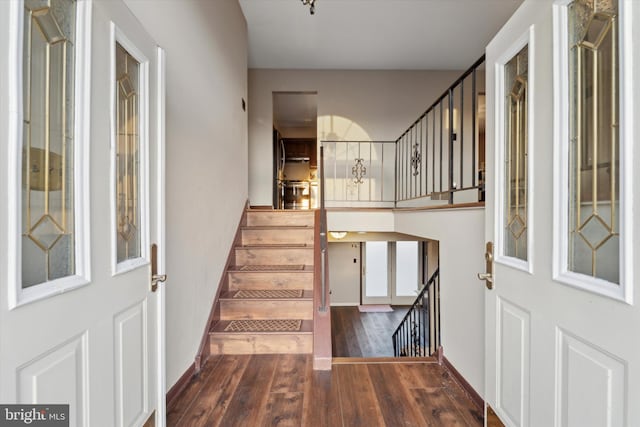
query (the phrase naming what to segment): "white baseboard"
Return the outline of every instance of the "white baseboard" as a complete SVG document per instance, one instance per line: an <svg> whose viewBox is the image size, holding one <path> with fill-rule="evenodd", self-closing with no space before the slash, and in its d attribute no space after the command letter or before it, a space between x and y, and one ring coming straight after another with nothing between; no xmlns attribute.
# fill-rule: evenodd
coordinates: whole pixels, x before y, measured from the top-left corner
<svg viewBox="0 0 640 427"><path fill-rule="evenodd" d="M353 302L343 302L335 303L333 302L329 305L332 306L358 306L360 305L359 302L351 303Z"/></svg>

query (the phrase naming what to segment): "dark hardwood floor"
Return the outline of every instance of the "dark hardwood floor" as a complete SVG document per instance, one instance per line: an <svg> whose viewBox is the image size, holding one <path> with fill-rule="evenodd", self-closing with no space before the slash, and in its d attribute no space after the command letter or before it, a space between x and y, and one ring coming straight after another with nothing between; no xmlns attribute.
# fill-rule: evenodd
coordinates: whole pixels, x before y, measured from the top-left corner
<svg viewBox="0 0 640 427"><path fill-rule="evenodd" d="M393 306L393 312L360 313L357 306L331 307L332 351L334 357L393 357L393 346L391 336L409 309L409 306Z"/></svg>
<svg viewBox="0 0 640 427"><path fill-rule="evenodd" d="M313 371L311 355L225 355L211 357L198 378L191 381L167 415L167 426L236 426L247 427L270 426L316 427L389 426L483 426L482 411L476 407L443 367L434 362L399 361L394 363L369 362L364 361L333 365L333 371Z"/></svg>

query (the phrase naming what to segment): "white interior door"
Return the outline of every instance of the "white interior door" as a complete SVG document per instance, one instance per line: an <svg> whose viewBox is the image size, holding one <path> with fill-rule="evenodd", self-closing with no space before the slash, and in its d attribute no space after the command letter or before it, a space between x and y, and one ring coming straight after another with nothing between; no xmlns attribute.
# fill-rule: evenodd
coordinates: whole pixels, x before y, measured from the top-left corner
<svg viewBox="0 0 640 427"><path fill-rule="evenodd" d="M161 175L162 117L159 101L163 94L157 46L121 1L18 0L0 3L0 56L4 58L0 88L0 131L5 142L0 149L1 169L8 171L0 181L0 219L3 232L0 269L0 403L70 404L70 425L139 426L151 419L164 425L163 389L162 302L159 294L150 290L150 244L163 240L162 204L163 188L156 178Z"/></svg>
<svg viewBox="0 0 640 427"><path fill-rule="evenodd" d="M640 312L632 295L639 282L633 280L634 268L640 260L632 242L638 241L638 220L630 215L633 208L638 209L637 185L640 171L632 165L638 128L639 87L631 81L640 71L636 46L632 46L632 29L636 42L640 10L635 0L605 1L526 0L487 48L487 143L488 185L486 208L486 240L495 242L492 290L485 290L486 335L485 398L507 426L640 426L640 340L636 339Z"/></svg>

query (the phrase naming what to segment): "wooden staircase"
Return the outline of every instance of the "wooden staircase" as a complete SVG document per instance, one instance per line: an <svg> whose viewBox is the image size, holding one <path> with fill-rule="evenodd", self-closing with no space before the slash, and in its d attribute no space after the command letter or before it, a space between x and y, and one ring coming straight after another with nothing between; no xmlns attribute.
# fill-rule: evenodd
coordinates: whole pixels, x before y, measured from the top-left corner
<svg viewBox="0 0 640 427"><path fill-rule="evenodd" d="M314 211L297 211L255 210L249 209L246 213L246 225L241 228L239 238L234 248L233 261L225 273L226 278L216 303L215 311L217 320L209 330L209 354L255 354L286 353L305 354L313 352L313 295L314 273Z"/></svg>

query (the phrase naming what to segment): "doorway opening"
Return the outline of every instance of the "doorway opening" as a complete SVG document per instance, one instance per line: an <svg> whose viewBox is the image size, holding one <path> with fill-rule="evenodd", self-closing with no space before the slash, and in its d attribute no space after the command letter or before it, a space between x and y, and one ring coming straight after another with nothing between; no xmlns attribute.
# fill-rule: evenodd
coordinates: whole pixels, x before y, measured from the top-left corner
<svg viewBox="0 0 640 427"><path fill-rule="evenodd" d="M275 209L313 209L318 207L317 140L317 92L273 92L273 205Z"/></svg>
<svg viewBox="0 0 640 427"><path fill-rule="evenodd" d="M394 350L392 336L417 298L420 291L438 267L439 260L438 241L395 233L365 233L349 232L336 235L346 234L340 239L332 238L330 233L328 249L329 257L329 281L331 290L332 348L334 357L394 357Z"/></svg>

